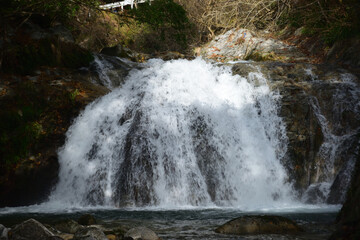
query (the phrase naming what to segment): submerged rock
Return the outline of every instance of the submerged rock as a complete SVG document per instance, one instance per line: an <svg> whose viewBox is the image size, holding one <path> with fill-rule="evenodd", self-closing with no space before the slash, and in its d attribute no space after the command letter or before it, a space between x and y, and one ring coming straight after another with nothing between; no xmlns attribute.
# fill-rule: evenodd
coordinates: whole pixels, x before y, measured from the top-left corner
<svg viewBox="0 0 360 240"><path fill-rule="evenodd" d="M161 239L156 235L156 233L152 231L152 230L145 227L137 227L131 229L124 235L124 239L127 240L157 240Z"/></svg>
<svg viewBox="0 0 360 240"><path fill-rule="evenodd" d="M46 227L39 222L33 219L28 219L30 220L25 221L20 224L15 226L12 230L10 230L8 234L10 240L43 240L54 239L54 234L49 231Z"/></svg>
<svg viewBox="0 0 360 240"><path fill-rule="evenodd" d="M234 219L217 228L214 232L225 234L245 235L250 234L268 234L291 233L295 233L303 230L295 223L295 222L287 218L279 216L272 216L245 216Z"/></svg>
<svg viewBox="0 0 360 240"><path fill-rule="evenodd" d="M97 223L96 219L95 218L95 217L90 214L84 214L86 215L82 215L78 220L78 223L82 225L88 226L89 225L93 225Z"/></svg>

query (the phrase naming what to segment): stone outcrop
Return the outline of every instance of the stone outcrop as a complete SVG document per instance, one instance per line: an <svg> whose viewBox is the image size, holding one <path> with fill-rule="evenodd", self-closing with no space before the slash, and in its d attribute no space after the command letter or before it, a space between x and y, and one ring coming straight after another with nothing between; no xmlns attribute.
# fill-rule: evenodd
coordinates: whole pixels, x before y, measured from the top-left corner
<svg viewBox="0 0 360 240"><path fill-rule="evenodd" d="M272 216L245 216L234 219L217 228L214 232L225 234L244 235L271 234L276 234L285 233L287 234L302 231L302 229L293 221L284 217L278 216Z"/></svg>

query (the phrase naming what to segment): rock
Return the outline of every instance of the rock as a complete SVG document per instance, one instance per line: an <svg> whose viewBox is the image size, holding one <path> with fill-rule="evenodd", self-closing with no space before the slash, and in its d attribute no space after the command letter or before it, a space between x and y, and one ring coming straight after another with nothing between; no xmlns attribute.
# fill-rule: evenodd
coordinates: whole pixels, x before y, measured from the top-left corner
<svg viewBox="0 0 360 240"><path fill-rule="evenodd" d="M109 88L113 88L122 85L126 77L131 70L135 68L139 68L140 64L124 59L120 59L116 57L109 56L102 54L96 54L95 57L95 61L90 64L90 70L99 77L94 79L98 84L105 86Z"/></svg>
<svg viewBox="0 0 360 240"><path fill-rule="evenodd" d="M114 227L100 227L100 229L105 233L103 234L109 235L124 236L124 234L130 229L126 228L122 227L124 226L118 226Z"/></svg>
<svg viewBox="0 0 360 240"><path fill-rule="evenodd" d="M75 233L73 240L108 240L105 234L99 229L95 227L90 227L82 229Z"/></svg>
<svg viewBox="0 0 360 240"><path fill-rule="evenodd" d="M60 41L70 43L74 43L75 41L73 36L70 30L68 29L64 26L60 24L58 24L53 27L49 29L50 32L59 38Z"/></svg>
<svg viewBox="0 0 360 240"><path fill-rule="evenodd" d="M44 226L39 222L33 219L28 219L30 220L25 221L20 224L15 226L12 230L9 231L9 240L43 240L54 239L54 234L52 233Z"/></svg>
<svg viewBox="0 0 360 240"><path fill-rule="evenodd" d="M156 233L149 229L145 227L138 227L130 229L124 236L124 239L129 240L157 240L161 239L156 235Z"/></svg>
<svg viewBox="0 0 360 240"><path fill-rule="evenodd" d="M223 34L218 36L201 50L200 54L204 57L219 61L246 60L264 61L271 60L292 61L303 62L307 58L298 49L282 42L282 41L273 39L266 36L259 36L253 32L247 29L233 29Z"/></svg>
<svg viewBox="0 0 360 240"><path fill-rule="evenodd" d="M340 69L323 65L313 65L301 63L259 62L257 63L238 63L233 65L233 73L246 77L251 72L258 71L253 68L258 68L264 76L269 76L269 83L271 89L279 92L281 96L279 103L279 114L286 126L287 144L287 153L281 161L300 196L304 201L313 203L326 202L336 204L342 203L350 181L348 176L350 176L353 168L351 164L357 154L357 149L359 138L360 116L356 108L338 107L341 102L345 103L349 106L355 106L359 102L360 92L357 84L358 80L355 76ZM329 191L325 192L318 188L313 188L314 184L319 186L334 181ZM335 148L337 153L330 154Z"/></svg>
<svg viewBox="0 0 360 240"><path fill-rule="evenodd" d="M96 219L95 218L95 217L90 214L84 214L86 215L82 215L78 220L78 223L82 225L88 226L89 225L93 225L97 223Z"/></svg>
<svg viewBox="0 0 360 240"><path fill-rule="evenodd" d="M358 68L360 67L360 42L359 38L355 37L355 38L343 40L336 42L327 53L326 56L326 60L330 63L344 65L349 67Z"/></svg>
<svg viewBox="0 0 360 240"><path fill-rule="evenodd" d="M55 235L57 236L64 240L72 240L74 236L74 234L70 234L63 233Z"/></svg>
<svg viewBox="0 0 360 240"><path fill-rule="evenodd" d="M64 220L56 223L53 225L54 227L55 228L61 232L72 234L74 234L78 231L84 228L84 227L80 225L76 222L73 220L67 219L69 220Z"/></svg>
<svg viewBox="0 0 360 240"><path fill-rule="evenodd" d="M225 234L245 235L250 234L266 234L295 233L303 230L295 223L291 220L284 217L278 216L272 216L245 216L234 219L217 228L214 232Z"/></svg>
<svg viewBox="0 0 360 240"><path fill-rule="evenodd" d="M10 230L1 224L0 225L0 240L7 240L8 238L8 232Z"/></svg>
<svg viewBox="0 0 360 240"><path fill-rule="evenodd" d="M107 239L110 240L117 240L117 239L116 235L110 234L106 235Z"/></svg>
<svg viewBox="0 0 360 240"><path fill-rule="evenodd" d="M330 190L330 183L317 183L319 184L314 184L310 185L303 195L302 199L302 203L303 202L310 204L319 204L324 203L327 198L328 194Z"/></svg>
<svg viewBox="0 0 360 240"><path fill-rule="evenodd" d="M185 55L178 52L170 52L172 51L160 54L157 54L156 57L159 58L160 58L165 61L172 60L181 59L185 58Z"/></svg>
<svg viewBox="0 0 360 240"><path fill-rule="evenodd" d="M49 157L46 161L44 161L39 164L31 160L20 163L12 176L11 181L3 182L0 186L0 191L1 195L6 197L0 198L0 206L20 206L34 204L38 203L46 199L51 191L53 187L57 182L58 178L59 163L56 155L55 155Z"/></svg>
<svg viewBox="0 0 360 240"><path fill-rule="evenodd" d="M337 217L338 228L337 229L330 238L330 240L353 240L360 239L360 204L359 206L360 198L360 157L359 153L357 156L357 160L355 168L355 172L352 179L351 185L348 191L347 195L346 200L342 208Z"/></svg>
<svg viewBox="0 0 360 240"><path fill-rule="evenodd" d="M112 47L106 47L102 49L100 53L103 54L111 56L114 56L123 58L134 59L136 55L136 54L131 51L131 50L124 46L120 44L119 44Z"/></svg>

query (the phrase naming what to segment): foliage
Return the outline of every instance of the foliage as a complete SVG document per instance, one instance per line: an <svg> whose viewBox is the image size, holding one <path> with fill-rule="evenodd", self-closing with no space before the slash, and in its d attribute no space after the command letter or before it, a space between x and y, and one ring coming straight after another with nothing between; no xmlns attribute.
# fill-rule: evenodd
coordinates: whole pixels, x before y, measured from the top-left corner
<svg viewBox="0 0 360 240"><path fill-rule="evenodd" d="M175 0L185 8L191 21L197 25L198 31L201 35L200 40L206 41L218 34L233 28L239 27L275 30L289 25L295 28L304 27L305 31L307 35L316 35L321 36L326 43L330 45L338 40L354 36L360 34L360 15L357 13L360 8L360 0L305 0L301 1L283 0L184 0Z"/></svg>
<svg viewBox="0 0 360 240"><path fill-rule="evenodd" d="M133 9L130 13L135 19L137 22L142 23L148 24L153 31L155 31L156 35L160 37L162 41L166 40L168 38L175 39L175 41L186 47L188 30L191 28L190 23L185 11L183 7L176 3L172 0L156 0L151 2L151 4L143 4L139 5L137 9Z"/></svg>
<svg viewBox="0 0 360 240"><path fill-rule="evenodd" d="M11 73L30 74L40 66L62 66L70 68L77 68L87 66L93 60L93 56L86 50L81 48L74 44L59 41L55 38L47 38L35 41L24 38L14 41L3 53L4 59L2 65L3 72Z"/></svg>
<svg viewBox="0 0 360 240"><path fill-rule="evenodd" d="M30 83L24 83L20 85L19 90L20 94L15 97L11 102L11 106L4 101L1 105L2 110L0 113L0 154L1 164L9 165L15 163L28 154L33 144L36 144L41 138L43 134L43 127L37 120L43 112L46 103L41 99L39 99L38 94L42 94Z"/></svg>
<svg viewBox="0 0 360 240"><path fill-rule="evenodd" d="M230 29L238 27L254 28L254 27L262 29L267 27L275 18L277 20L286 7L290 0L209 0L175 0L180 4L184 6L190 18L198 27L198 31L201 35L199 40L208 41L209 38L213 38L217 33L221 33Z"/></svg>
<svg viewBox="0 0 360 240"><path fill-rule="evenodd" d="M57 20L64 21L68 20L76 15L79 10L81 6L94 7L98 6L99 4L97 0L9 0L0 0L1 8L0 12L1 16L7 18L23 16L25 17L29 17L33 15L45 15L51 19L49 20Z"/></svg>
<svg viewBox="0 0 360 240"><path fill-rule="evenodd" d="M74 102L76 97L78 96L80 92L79 91L78 89L73 90L75 91L70 92L70 95L69 96L71 101Z"/></svg>
<svg viewBox="0 0 360 240"><path fill-rule="evenodd" d="M316 35L322 37L325 43L329 45L333 44L335 41L352 37L360 34L360 17L357 10L360 9L360 2L357 0L311 0L306 0L296 3L292 3L291 7L282 16L277 23L281 26L288 24L294 27L299 27L303 26L304 28L303 34L310 36Z"/></svg>

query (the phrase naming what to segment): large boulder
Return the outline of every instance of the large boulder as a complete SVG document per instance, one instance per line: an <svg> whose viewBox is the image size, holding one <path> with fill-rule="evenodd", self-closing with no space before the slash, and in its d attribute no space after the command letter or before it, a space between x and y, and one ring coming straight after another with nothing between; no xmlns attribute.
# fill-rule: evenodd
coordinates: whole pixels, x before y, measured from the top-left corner
<svg viewBox="0 0 360 240"><path fill-rule="evenodd" d="M25 221L20 224L16 225L14 228L9 231L8 235L10 240L44 240L54 239L54 234L49 231L46 227L39 222L33 219L28 219L30 220Z"/></svg>
<svg viewBox="0 0 360 240"><path fill-rule="evenodd" d="M279 216L272 216L245 216L234 219L217 228L214 232L225 234L243 235L252 234L266 234L295 233L303 230L295 223L295 222L287 218Z"/></svg>
<svg viewBox="0 0 360 240"><path fill-rule="evenodd" d="M152 231L152 230L145 227L137 227L131 229L124 235L124 239L129 240L157 240L161 239L156 235L156 233Z"/></svg>

